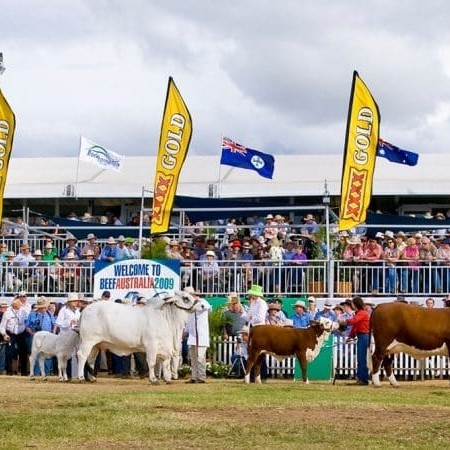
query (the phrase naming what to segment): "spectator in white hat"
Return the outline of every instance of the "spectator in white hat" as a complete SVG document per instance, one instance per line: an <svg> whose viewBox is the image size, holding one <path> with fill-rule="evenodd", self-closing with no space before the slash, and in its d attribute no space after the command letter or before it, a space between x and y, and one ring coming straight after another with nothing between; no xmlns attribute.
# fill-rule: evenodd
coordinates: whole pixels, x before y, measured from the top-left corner
<svg viewBox="0 0 450 450"><path fill-rule="evenodd" d="M99 260L106 262L114 262L118 260L119 254L116 241L113 237L109 237L106 243L107 245L104 246L100 254Z"/></svg>

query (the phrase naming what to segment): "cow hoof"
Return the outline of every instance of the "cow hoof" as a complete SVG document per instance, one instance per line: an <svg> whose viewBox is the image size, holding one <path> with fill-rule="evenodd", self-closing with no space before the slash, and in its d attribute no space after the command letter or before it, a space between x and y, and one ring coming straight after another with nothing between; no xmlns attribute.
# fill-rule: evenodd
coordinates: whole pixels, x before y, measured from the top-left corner
<svg viewBox="0 0 450 450"><path fill-rule="evenodd" d="M154 386L158 386L160 384L159 380L153 380L155 381L150 381L150 384Z"/></svg>
<svg viewBox="0 0 450 450"><path fill-rule="evenodd" d="M167 380L164 382L168 385L174 384L172 380Z"/></svg>
<svg viewBox="0 0 450 450"><path fill-rule="evenodd" d="M31 380L35 380L35 376L30 375L29 379Z"/></svg>
<svg viewBox="0 0 450 450"><path fill-rule="evenodd" d="M58 380L58 382L61 382L66 381L61 377L59 377Z"/></svg>

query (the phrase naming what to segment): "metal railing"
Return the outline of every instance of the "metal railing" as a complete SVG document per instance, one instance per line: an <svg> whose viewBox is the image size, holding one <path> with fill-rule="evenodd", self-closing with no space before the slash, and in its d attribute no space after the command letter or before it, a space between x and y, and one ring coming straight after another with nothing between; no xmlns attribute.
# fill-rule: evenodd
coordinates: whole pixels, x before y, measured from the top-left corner
<svg viewBox="0 0 450 450"><path fill-rule="evenodd" d="M204 261L184 261L181 267L181 287L194 286L205 296L226 296L231 292L236 292L243 296L253 284L261 285L267 296L284 296L293 297L314 295L318 297L347 296L355 295L368 296L374 295L393 296L401 292L413 296L428 296L450 293L450 265L441 265L440 261L428 262L424 261L416 266L397 265L393 267L382 261L371 263L350 264L341 260L328 262L324 260L312 260L300 266L287 262L220 260L213 267ZM21 290L25 290L31 295L42 295L59 296L75 291L88 295L92 294L95 269L94 262L82 260L35 261L23 266L17 261L7 260L0 262L0 294L11 295ZM331 270L333 283L329 283L328 270Z"/></svg>

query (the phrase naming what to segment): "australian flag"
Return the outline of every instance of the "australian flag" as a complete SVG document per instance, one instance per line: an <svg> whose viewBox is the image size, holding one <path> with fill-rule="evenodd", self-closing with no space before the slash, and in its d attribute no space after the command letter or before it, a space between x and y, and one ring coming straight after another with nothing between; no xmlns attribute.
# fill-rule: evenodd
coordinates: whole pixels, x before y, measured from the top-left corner
<svg viewBox="0 0 450 450"><path fill-rule="evenodd" d="M400 148L380 139L379 140L377 150L377 156L386 158L391 162L403 164L411 166L415 166L418 161L419 155L416 153L401 149Z"/></svg>
<svg viewBox="0 0 450 450"><path fill-rule="evenodd" d="M252 149L246 147L237 143L224 136L222 146L222 152L220 164L232 166L240 168L253 170L263 177L272 179L274 170L275 160L273 155L268 154Z"/></svg>

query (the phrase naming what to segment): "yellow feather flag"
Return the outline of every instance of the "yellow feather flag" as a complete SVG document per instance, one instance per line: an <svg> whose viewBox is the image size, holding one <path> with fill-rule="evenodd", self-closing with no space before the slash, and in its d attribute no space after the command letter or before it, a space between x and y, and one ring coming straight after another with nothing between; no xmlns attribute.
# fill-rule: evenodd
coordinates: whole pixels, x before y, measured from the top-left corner
<svg viewBox="0 0 450 450"><path fill-rule="evenodd" d="M348 230L364 222L371 199L377 147L379 138L380 116L378 106L367 87L355 71L353 75L353 80L349 108L344 154L343 170L341 184L341 198L339 220L339 230Z"/></svg>
<svg viewBox="0 0 450 450"><path fill-rule="evenodd" d="M2 218L3 208L3 200L6 183L8 168L13 144L13 140L16 122L14 113L3 95L2 91L0 89L0 223Z"/></svg>
<svg viewBox="0 0 450 450"><path fill-rule="evenodd" d="M178 183L179 176L188 151L192 132L192 120L188 109L171 76L169 79L164 113L161 127L161 131L154 184L153 201L151 223L151 233L165 233L169 228L171 214Z"/></svg>

